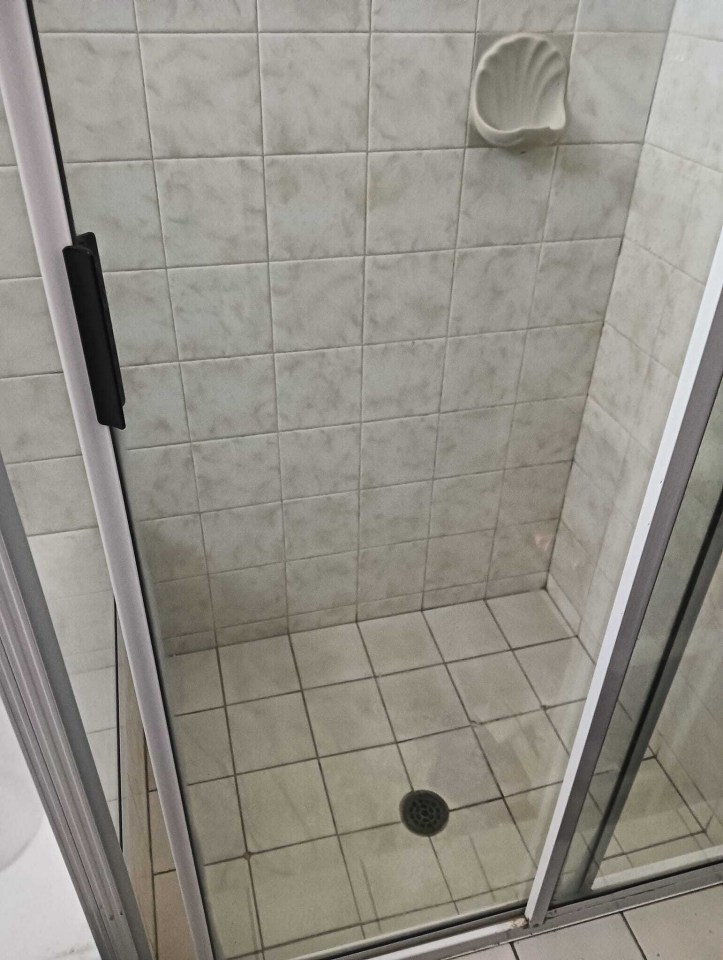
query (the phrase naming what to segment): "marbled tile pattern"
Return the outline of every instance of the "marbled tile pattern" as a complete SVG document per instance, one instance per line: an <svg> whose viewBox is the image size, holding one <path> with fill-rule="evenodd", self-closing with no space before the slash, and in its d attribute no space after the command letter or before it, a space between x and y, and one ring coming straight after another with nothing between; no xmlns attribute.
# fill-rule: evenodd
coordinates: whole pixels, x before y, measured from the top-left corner
<svg viewBox="0 0 723 960"><path fill-rule="evenodd" d="M647 19L627 17L617 0L585 0L586 32L574 33L578 0L494 0L220 0L140 1L109 15L46 2L41 19L76 219L98 233L128 393L127 472L136 517L144 523L164 631L175 650L206 646L212 628L219 644L268 635L286 618L307 627L507 593L544 582L615 266L667 22L667 0L657 0ZM570 143L520 155L467 144L467 96L474 60L495 33L518 30L552 32L572 58ZM58 421L67 414L44 310L34 297L30 333L12 335L0 395L18 414L52 405L52 414L25 431L7 420L2 439L19 481L39 487L22 499L33 530L61 533L84 522L84 498L40 511L36 504L55 476L73 476L77 446ZM12 311L38 274L12 168L0 169L0 193L16 242L0 260L0 300ZM660 370L682 350L661 339L657 347ZM648 393L671 387L657 368L646 380ZM688 190L702 209L712 183ZM649 448L654 418L648 417L638 431ZM610 59L622 61L626 72L610 74ZM49 453L57 467L32 468ZM90 68L97 79L91 92L83 80ZM696 292L675 288L682 304Z"/></svg>

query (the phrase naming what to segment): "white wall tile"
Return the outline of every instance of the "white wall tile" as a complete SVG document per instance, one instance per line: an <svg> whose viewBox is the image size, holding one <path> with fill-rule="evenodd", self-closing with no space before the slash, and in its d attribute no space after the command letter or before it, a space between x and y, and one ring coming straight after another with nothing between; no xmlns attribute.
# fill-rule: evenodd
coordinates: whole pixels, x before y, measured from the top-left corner
<svg viewBox="0 0 723 960"><path fill-rule="evenodd" d="M273 358L268 356L188 362L181 364L191 438L197 440L265 433L276 428L276 407L273 378Z"/></svg>
<svg viewBox="0 0 723 960"><path fill-rule="evenodd" d="M467 116L467 97L470 80L474 40L473 34L375 34L372 41L370 95L369 148L376 150L464 146ZM433 72L429 68L430 63L436 64Z"/></svg>
<svg viewBox="0 0 723 960"><path fill-rule="evenodd" d="M122 372L126 399L124 411L127 424L124 439L128 449L185 442L189 439L187 416L180 371L178 363L125 367Z"/></svg>
<svg viewBox="0 0 723 960"><path fill-rule="evenodd" d="M418 338L446 336L454 253L450 251L407 254L368 257L366 263L364 342L371 343Z"/></svg>
<svg viewBox="0 0 723 960"><path fill-rule="evenodd" d="M271 352L272 343L268 272L265 264L234 265L191 267L167 271L179 352L181 359L201 359Z"/></svg>
<svg viewBox="0 0 723 960"><path fill-rule="evenodd" d="M4 229L0 235L0 277L14 278L38 276L40 271L38 265L18 173L14 167L0 168L0 208L3 214Z"/></svg>
<svg viewBox="0 0 723 960"><path fill-rule="evenodd" d="M124 451L122 455L123 472L127 477L128 489L132 491L132 511L135 519L147 519L193 512L199 509L190 443Z"/></svg>
<svg viewBox="0 0 723 960"><path fill-rule="evenodd" d="M682 33L686 33L718 40L723 40L723 14L716 0L677 0L671 26L673 30Z"/></svg>
<svg viewBox="0 0 723 960"><path fill-rule="evenodd" d="M372 600L411 594L421 591L423 583L426 551L427 547L425 540L361 549L359 557L359 600Z"/></svg>
<svg viewBox="0 0 723 960"><path fill-rule="evenodd" d="M212 158L206 159L163 160L155 164L166 254L169 266L216 264L263 260L266 256L266 225L264 217L263 173L261 160L252 158Z"/></svg>
<svg viewBox="0 0 723 960"><path fill-rule="evenodd" d="M211 575L210 585L215 624L220 627L266 619L270 619L284 615L286 611L286 598L283 563L273 563L268 565Z"/></svg>
<svg viewBox="0 0 723 960"><path fill-rule="evenodd" d="M259 0L259 30L266 31L349 30L362 31L369 29L369 10L370 0Z"/></svg>
<svg viewBox="0 0 723 960"><path fill-rule="evenodd" d="M604 239L549 243L543 244L530 318L530 326L536 326L600 321L604 319L620 245L618 239Z"/></svg>
<svg viewBox="0 0 723 960"><path fill-rule="evenodd" d="M523 154L516 154L492 148L474 148L466 152L460 215L460 227L459 242L461 246L531 242L541 240L555 154L554 148L539 148Z"/></svg>
<svg viewBox="0 0 723 960"><path fill-rule="evenodd" d="M80 30L89 32L96 31L135 30L135 24L133 4L132 0L121 0L109 7L99 5L93 0L39 0L34 6L39 32Z"/></svg>
<svg viewBox="0 0 723 960"><path fill-rule="evenodd" d="M261 123L257 42L255 36L196 34L156 34L141 37L141 42L150 127L155 157L162 158L233 156L261 153Z"/></svg>
<svg viewBox="0 0 723 960"><path fill-rule="evenodd" d="M0 281L0 332L3 348L0 354L0 377L56 372L60 371L60 362L42 282L39 278ZM17 321L22 315L22 323Z"/></svg>
<svg viewBox="0 0 723 960"><path fill-rule="evenodd" d="M177 360L176 338L166 275L161 269L112 273L106 273L104 277L106 290L120 364L124 366Z"/></svg>
<svg viewBox="0 0 723 960"><path fill-rule="evenodd" d="M198 496L201 510L215 510L280 500L281 492L277 435L267 434L258 436L236 437L193 444L193 459L198 487Z"/></svg>
<svg viewBox="0 0 723 960"><path fill-rule="evenodd" d="M483 30L508 31L552 31L573 30L577 9L577 0L481 0L479 7L478 29Z"/></svg>
<svg viewBox="0 0 723 960"><path fill-rule="evenodd" d="M363 261L360 257L339 259L281 262L271 264L271 290L274 331L274 346L277 351L296 350L354 345L361 342L362 311Z"/></svg>
<svg viewBox="0 0 723 960"><path fill-rule="evenodd" d="M50 374L0 380L0 449L6 463L76 455L80 452L65 385L62 374Z"/></svg>
<svg viewBox="0 0 723 960"><path fill-rule="evenodd" d="M515 399L526 334L520 331L505 333L495 333L450 339L447 348L441 409L447 411L513 403Z"/></svg>
<svg viewBox="0 0 723 960"><path fill-rule="evenodd" d="M425 580L425 590L454 586L487 580L493 537L492 531L488 530L430 538Z"/></svg>
<svg viewBox="0 0 723 960"><path fill-rule="evenodd" d="M357 570L357 555L355 551L347 553L296 560L287 563L288 599L290 613L299 613L332 608L354 603L356 598Z"/></svg>
<svg viewBox="0 0 723 960"><path fill-rule="evenodd" d="M255 0L138 0L137 7L138 25L141 30L156 31L244 31L254 30L256 26Z"/></svg>
<svg viewBox="0 0 723 960"><path fill-rule="evenodd" d="M271 259L291 259L356 255L363 252L365 160L364 154L270 157L265 162L269 231L269 249Z"/></svg>
<svg viewBox="0 0 723 960"><path fill-rule="evenodd" d="M356 489L359 480L360 430L359 425L349 425L283 432L279 436L283 492L286 499L312 496Z"/></svg>
<svg viewBox="0 0 723 960"><path fill-rule="evenodd" d="M501 471L435 480L433 490L430 535L435 536L455 534L492 529L496 524L503 478Z"/></svg>
<svg viewBox="0 0 723 960"><path fill-rule="evenodd" d="M429 522L430 501L432 489L431 481L420 483L407 484L361 490L359 540L363 547L377 546L426 538L428 532Z"/></svg>
<svg viewBox="0 0 723 960"><path fill-rule="evenodd" d="M675 5L675 0L647 0L643 3L629 3L625 0L580 0L580 4L577 23L577 29L581 31L666 31L669 24L671 13Z"/></svg>
<svg viewBox="0 0 723 960"><path fill-rule="evenodd" d="M137 38L132 34L84 34L47 34L42 41L43 57L53 98L53 111L65 161L138 159L151 157L145 106L143 80ZM88 81L89 75L93 77L92 85Z"/></svg>
<svg viewBox="0 0 723 960"><path fill-rule="evenodd" d="M355 549L358 537L359 509L359 495L357 491L310 498L284 501L284 532L286 544L286 557L290 560L333 553L340 553Z"/></svg>
<svg viewBox="0 0 723 960"><path fill-rule="evenodd" d="M523 244L514 246L495 246L476 249L460 250L456 255L449 334L456 335L522 329L527 326L539 257L538 245Z"/></svg>
<svg viewBox="0 0 723 960"><path fill-rule="evenodd" d="M457 223L457 208L462 162L462 150L441 150L396 152L372 154L369 158L367 249L368 253L403 252L453 247Z"/></svg>
<svg viewBox="0 0 723 960"><path fill-rule="evenodd" d="M11 464L7 470L26 535L55 532L95 525L95 516L82 459L78 456L58 459L45 459L27 463Z"/></svg>
<svg viewBox="0 0 723 960"><path fill-rule="evenodd" d="M263 98L264 146L266 154L339 152L365 150L367 146L367 118L369 59L369 38L363 34L329 33L314 34L262 34L260 38L261 70Z"/></svg>
<svg viewBox="0 0 723 960"><path fill-rule="evenodd" d="M574 451L585 401L585 397L565 398L517 404L515 411L507 458L507 466L524 466L570 460Z"/></svg>
<svg viewBox="0 0 723 960"><path fill-rule="evenodd" d="M364 350L362 416L364 420L400 417L416 414L432 413L438 409L443 370L445 342L441 339L366 346Z"/></svg>
<svg viewBox="0 0 723 960"><path fill-rule="evenodd" d="M446 30L471 31L475 28L477 0L373 0L372 9L372 29L378 31L429 31Z"/></svg>
<svg viewBox="0 0 723 960"><path fill-rule="evenodd" d="M281 561L283 557L282 517L280 502L201 514L203 537L209 572L214 573Z"/></svg>
<svg viewBox="0 0 723 960"><path fill-rule="evenodd" d="M360 419L361 369L361 348L342 348L276 355L276 369L279 418L279 427L283 430L355 422Z"/></svg>
<svg viewBox="0 0 723 960"><path fill-rule="evenodd" d="M517 396L519 401L539 400L587 394L600 337L601 324L587 324L570 325L542 328L529 331L526 338L524 360L522 366Z"/></svg>
<svg viewBox="0 0 723 960"><path fill-rule="evenodd" d="M361 487L377 486L431 478L434 472L435 450L437 430L436 416L422 416L362 424L361 455Z"/></svg>
<svg viewBox="0 0 723 960"><path fill-rule="evenodd" d="M514 409L511 405L494 407L488 409L444 414L440 415L438 446L435 473L437 477L453 476L501 469L504 465Z"/></svg>

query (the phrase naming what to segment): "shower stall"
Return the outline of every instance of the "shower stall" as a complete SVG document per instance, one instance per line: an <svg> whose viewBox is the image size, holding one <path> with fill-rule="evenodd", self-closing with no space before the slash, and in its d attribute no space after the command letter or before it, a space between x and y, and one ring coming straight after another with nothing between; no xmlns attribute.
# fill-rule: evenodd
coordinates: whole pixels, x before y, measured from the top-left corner
<svg viewBox="0 0 723 960"><path fill-rule="evenodd" d="M404 950L449 957L612 908L723 880L723 574L721 570L723 306L723 18L716 3L697 0L560 0L536 4L487 0L7 0L0 13L0 201L5 223L0 251L0 449L84 721L83 699L131 704L124 733L136 791L124 817L124 781L102 779L109 805L135 855L126 855L151 950L159 960L290 960L315 953L368 957ZM114 660L81 647L79 622L87 633L120 638Z"/></svg>

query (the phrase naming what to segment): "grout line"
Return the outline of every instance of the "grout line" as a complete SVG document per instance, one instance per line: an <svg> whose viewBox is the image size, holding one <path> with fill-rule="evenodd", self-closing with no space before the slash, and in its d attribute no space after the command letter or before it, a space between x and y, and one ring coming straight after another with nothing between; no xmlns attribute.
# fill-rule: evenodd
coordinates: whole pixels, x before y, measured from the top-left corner
<svg viewBox="0 0 723 960"><path fill-rule="evenodd" d="M642 945L636 936L627 918L627 911L624 910L619 912L619 914L631 937L639 951L642 960L647 960L647 955L643 949ZM657 954L658 958L661 955Z"/></svg>

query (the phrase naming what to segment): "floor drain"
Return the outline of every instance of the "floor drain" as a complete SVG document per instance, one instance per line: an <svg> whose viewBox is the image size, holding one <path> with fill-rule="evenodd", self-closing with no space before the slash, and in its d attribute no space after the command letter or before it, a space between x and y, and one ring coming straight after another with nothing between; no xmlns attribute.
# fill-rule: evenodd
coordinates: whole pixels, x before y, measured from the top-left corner
<svg viewBox="0 0 723 960"><path fill-rule="evenodd" d="M447 804L441 796L429 790L413 790L404 796L400 804L400 813L403 824L413 833L424 836L431 836L440 832L447 824L449 817L449 809Z"/></svg>

